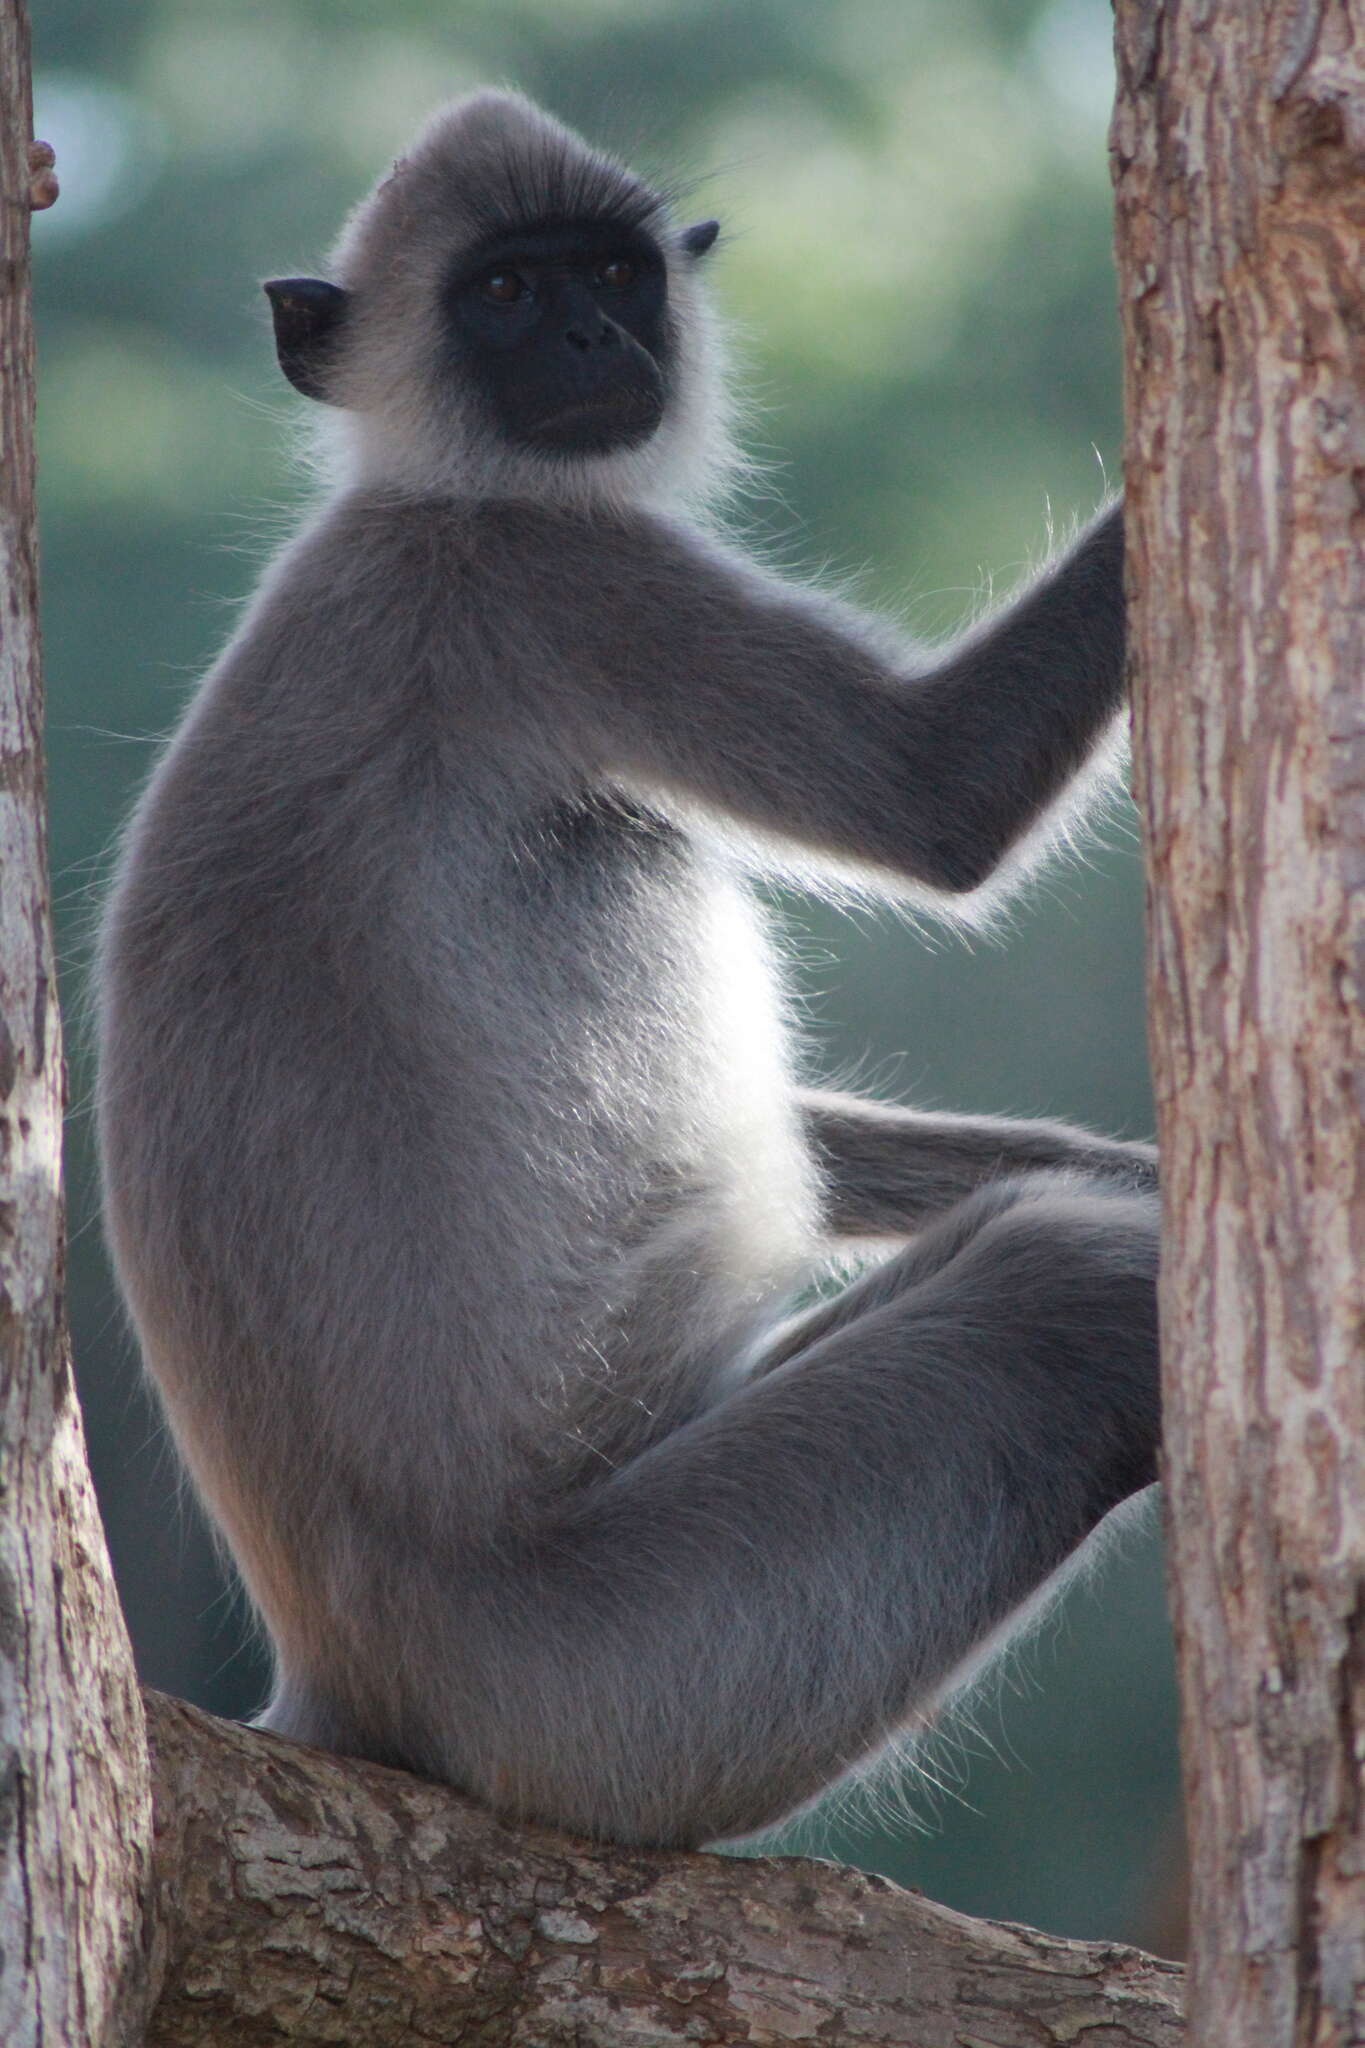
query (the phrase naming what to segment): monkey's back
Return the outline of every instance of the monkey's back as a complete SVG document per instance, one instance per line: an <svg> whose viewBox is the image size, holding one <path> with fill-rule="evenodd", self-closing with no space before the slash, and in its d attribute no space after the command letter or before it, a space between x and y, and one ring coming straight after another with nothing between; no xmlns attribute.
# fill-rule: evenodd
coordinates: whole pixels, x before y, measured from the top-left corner
<svg viewBox="0 0 1365 2048"><path fill-rule="evenodd" d="M756 913L717 855L551 732L553 616L492 617L476 519L414 516L412 506L344 502L285 552L157 771L130 831L102 942L100 1116L110 1235L121 1278L179 1441L273 1618L275 1545L334 1540L329 1499L364 1495L381 1513L473 1534L618 1459L705 1405L748 1332L769 1315L811 1251L812 1177L790 1103L779 1001Z"/></svg>

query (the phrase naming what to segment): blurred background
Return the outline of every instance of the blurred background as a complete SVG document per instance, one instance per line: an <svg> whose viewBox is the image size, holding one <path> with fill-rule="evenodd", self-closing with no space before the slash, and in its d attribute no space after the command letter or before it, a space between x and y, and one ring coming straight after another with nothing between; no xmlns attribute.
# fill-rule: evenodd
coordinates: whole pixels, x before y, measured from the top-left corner
<svg viewBox="0 0 1365 2048"><path fill-rule="evenodd" d="M101 1250L89 1129L90 1068L81 1008L93 919L114 836L151 759L305 487L289 453L301 409L275 370L260 277L317 269L344 212L438 100L481 81L513 82L644 168L696 176L695 211L722 215L729 236L710 273L736 333L767 483L739 517L780 561L826 569L927 636L948 631L992 586L1005 588L1119 473L1118 371L1105 144L1111 70L1107 0L350 0L34 0L37 133L56 144L63 196L34 226L40 357L40 463L55 882L71 1057L71 1314L96 1479L143 1677L229 1716L260 1704L265 1667L243 1608L179 1482L140 1377ZM1181 1938L1174 1707L1157 1535L1150 1519L1131 1528L905 1775L783 1838L914 1883L958 1908L1177 1951ZM985 941L786 901L812 1068L921 1105L1061 1115L1130 1136L1151 1130L1142 1018L1140 888L1131 818L1121 815Z"/></svg>

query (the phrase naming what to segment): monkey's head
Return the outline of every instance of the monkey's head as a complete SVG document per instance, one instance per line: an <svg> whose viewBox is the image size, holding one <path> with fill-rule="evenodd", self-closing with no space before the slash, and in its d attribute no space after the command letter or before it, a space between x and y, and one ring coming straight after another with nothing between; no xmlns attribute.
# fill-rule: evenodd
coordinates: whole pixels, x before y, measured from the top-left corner
<svg viewBox="0 0 1365 2048"><path fill-rule="evenodd" d="M703 488L729 453L714 333L695 270L719 234L715 221L677 228L661 195L516 94L485 91L456 102L435 115L410 152L355 211L333 256L332 281L291 277L268 282L280 365L297 390L339 409L360 477L407 486L654 499Z"/></svg>

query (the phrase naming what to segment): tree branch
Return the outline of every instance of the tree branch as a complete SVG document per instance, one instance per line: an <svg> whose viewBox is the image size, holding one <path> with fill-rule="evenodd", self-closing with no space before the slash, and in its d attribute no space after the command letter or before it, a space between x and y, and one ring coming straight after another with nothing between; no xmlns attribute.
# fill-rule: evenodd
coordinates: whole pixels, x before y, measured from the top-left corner
<svg viewBox="0 0 1365 2048"><path fill-rule="evenodd" d="M650 2044L855 2043L872 2048L1021 2048L1104 2041L1105 2048L1178 2048L1181 1969L1123 1947L1056 1940L1025 1929L967 1919L875 1877L802 1859L753 1860L596 1847L550 1831L507 1827L460 1795L398 1772L339 1759L230 1724L151 1692L146 1697L156 1802L155 1964L162 1985L148 2048L267 2048L267 2044L532 2044L538 2048L648 2048Z"/></svg>

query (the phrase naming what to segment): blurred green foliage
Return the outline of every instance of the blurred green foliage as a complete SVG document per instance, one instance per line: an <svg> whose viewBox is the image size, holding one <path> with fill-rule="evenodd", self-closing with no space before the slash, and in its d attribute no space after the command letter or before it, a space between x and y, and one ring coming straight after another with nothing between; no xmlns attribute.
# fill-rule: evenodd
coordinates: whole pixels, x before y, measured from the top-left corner
<svg viewBox="0 0 1365 2048"><path fill-rule="evenodd" d="M646 168L696 178L695 206L722 214L730 234L714 271L754 402L750 443L770 469L743 522L779 560L825 567L929 634L944 630L1097 499L1118 452L1116 339L1105 170L1109 9L1098 0L569 0L112 0L35 0L37 131L57 144L63 198L35 223L54 868L72 1045L71 1304L97 1480L144 1675L225 1712L247 1712L259 1699L264 1666L147 1406L99 1247L80 999L93 912L112 839L151 756L305 487L290 453L298 407L275 372L259 277L317 267L344 211L437 100L478 81L511 80ZM953 1903L1086 1935L1143 1935L1172 1853L1173 1707L1155 1541L1150 1531L1061 1608L935 1751L898 1800L808 1823L801 1839L928 1888ZM1129 1133L1150 1127L1143 1050L1138 886L1130 827L1120 820L1104 849L1051 874L1002 935L964 942L795 902L786 907L811 1065L923 1103L1063 1114Z"/></svg>

